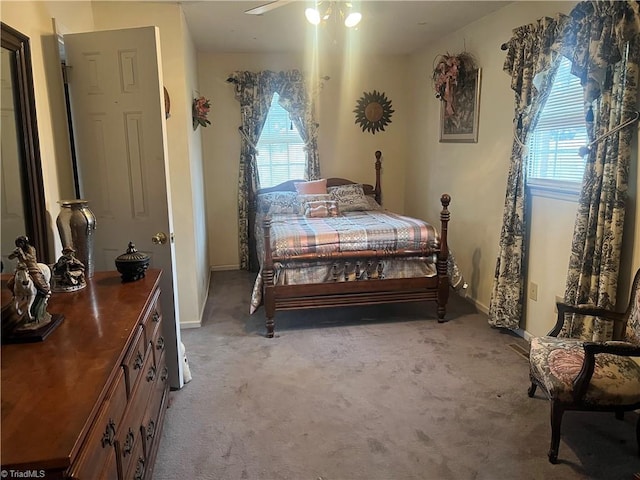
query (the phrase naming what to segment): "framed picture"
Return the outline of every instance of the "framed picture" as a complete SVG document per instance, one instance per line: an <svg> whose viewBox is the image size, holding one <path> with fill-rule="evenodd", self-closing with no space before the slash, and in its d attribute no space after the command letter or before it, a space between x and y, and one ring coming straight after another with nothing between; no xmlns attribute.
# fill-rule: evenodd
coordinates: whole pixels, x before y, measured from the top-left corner
<svg viewBox="0 0 640 480"><path fill-rule="evenodd" d="M469 75L459 81L454 93L452 105L448 108L445 101L441 101L440 110L440 142L459 142L476 143L478 139L480 96L481 70L479 67Z"/></svg>

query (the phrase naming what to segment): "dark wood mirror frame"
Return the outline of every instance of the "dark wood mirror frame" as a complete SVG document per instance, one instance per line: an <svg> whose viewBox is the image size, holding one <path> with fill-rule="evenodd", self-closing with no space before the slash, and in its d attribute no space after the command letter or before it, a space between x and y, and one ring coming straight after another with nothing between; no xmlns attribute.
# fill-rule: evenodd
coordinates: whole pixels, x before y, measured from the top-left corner
<svg viewBox="0 0 640 480"><path fill-rule="evenodd" d="M16 114L16 124L18 128L19 146L21 157L21 172L24 196L23 200L25 211L26 233L37 252L39 262L50 263L50 256L47 229L47 222L38 133L29 37L1 22L1 47L12 51L13 83L15 90Z"/></svg>

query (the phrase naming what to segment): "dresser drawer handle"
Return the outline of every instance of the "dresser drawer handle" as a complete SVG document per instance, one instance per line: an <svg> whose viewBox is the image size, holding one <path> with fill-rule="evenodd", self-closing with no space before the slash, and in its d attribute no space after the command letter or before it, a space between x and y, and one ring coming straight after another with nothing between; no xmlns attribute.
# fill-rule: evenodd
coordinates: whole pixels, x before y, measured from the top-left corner
<svg viewBox="0 0 640 480"><path fill-rule="evenodd" d="M154 311L152 318L152 321L158 323L160 319L160 315L158 311Z"/></svg>
<svg viewBox="0 0 640 480"><path fill-rule="evenodd" d="M107 446L114 446L114 440L116 431L115 426L115 422L110 418L104 432L101 441L103 449Z"/></svg>
<svg viewBox="0 0 640 480"><path fill-rule="evenodd" d="M160 336L157 341L156 344L156 349L159 350L163 350L165 342L163 337L161 336Z"/></svg>
<svg viewBox="0 0 640 480"><path fill-rule="evenodd" d="M163 382L165 382L167 380L168 376L168 368L165 366L162 370L162 372L160 376L160 380Z"/></svg>
<svg viewBox="0 0 640 480"><path fill-rule="evenodd" d="M144 362L144 358L141 352L139 351L138 350L134 364L134 370L137 370L142 368Z"/></svg>
<svg viewBox="0 0 640 480"><path fill-rule="evenodd" d="M153 381L155 379L157 371L155 366L151 366L147 374L146 379L149 382Z"/></svg>
<svg viewBox="0 0 640 480"><path fill-rule="evenodd" d="M144 458L140 457L139 457L137 462L136 469L134 473L134 480L142 480L144 476L145 468L145 462Z"/></svg>
<svg viewBox="0 0 640 480"><path fill-rule="evenodd" d="M146 429L146 436L147 440L151 440L154 436L155 432L155 422L152 420L150 420L148 425Z"/></svg>
<svg viewBox="0 0 640 480"><path fill-rule="evenodd" d="M123 457L125 457L131 453L132 451L135 438L134 434L131 428L130 427L126 436L125 442L123 450Z"/></svg>

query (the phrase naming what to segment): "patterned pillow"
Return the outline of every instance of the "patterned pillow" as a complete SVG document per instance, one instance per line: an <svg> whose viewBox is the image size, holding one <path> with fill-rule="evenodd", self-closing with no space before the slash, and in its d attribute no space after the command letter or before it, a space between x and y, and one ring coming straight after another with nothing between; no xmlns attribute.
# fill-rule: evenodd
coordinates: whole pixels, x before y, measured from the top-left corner
<svg viewBox="0 0 640 480"><path fill-rule="evenodd" d="M324 194L297 194L297 205L295 213L304 214L305 210L306 203L310 202L321 201L332 201L331 195L326 193Z"/></svg>
<svg viewBox="0 0 640 480"><path fill-rule="evenodd" d="M294 185L298 194L327 194L327 179L321 179L319 180L303 182L295 182Z"/></svg>
<svg viewBox="0 0 640 480"><path fill-rule="evenodd" d="M337 202L333 201L312 201L305 203L305 207L304 216L314 218L335 217L339 215L339 210Z"/></svg>
<svg viewBox="0 0 640 480"><path fill-rule="evenodd" d="M370 210L370 206L361 184L349 184L335 187L329 187L328 191L333 200L337 201L341 212L356 211L363 211Z"/></svg>
<svg viewBox="0 0 640 480"><path fill-rule="evenodd" d="M280 191L282 192L271 192L258 195L256 200L257 202L257 214L294 214L299 212L299 206L296 192Z"/></svg>
<svg viewBox="0 0 640 480"><path fill-rule="evenodd" d="M373 198L369 196L366 196L366 197L369 207L367 210L377 211L375 210L383 210L383 207Z"/></svg>

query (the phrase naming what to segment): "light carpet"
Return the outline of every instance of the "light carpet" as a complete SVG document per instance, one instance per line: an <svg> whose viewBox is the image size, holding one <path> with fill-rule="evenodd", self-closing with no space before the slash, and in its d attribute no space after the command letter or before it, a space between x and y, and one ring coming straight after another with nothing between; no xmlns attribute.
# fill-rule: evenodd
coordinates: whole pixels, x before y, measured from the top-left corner
<svg viewBox="0 0 640 480"><path fill-rule="evenodd" d="M264 309L249 316L249 298L254 276L246 272L214 272L203 327L182 331L193 378L181 391L172 391L153 478L157 480L195 479L329 480L476 479L631 479L640 468L635 437L635 413L627 414L624 421L616 421L613 414L572 412L565 413L558 465L550 465L546 456L550 441L549 402L539 392L533 400L527 396L528 381L527 342L513 334L490 328L485 316L455 294L450 298L446 323L437 323L434 303L421 303L282 312L276 313L276 339L264 338Z"/></svg>

